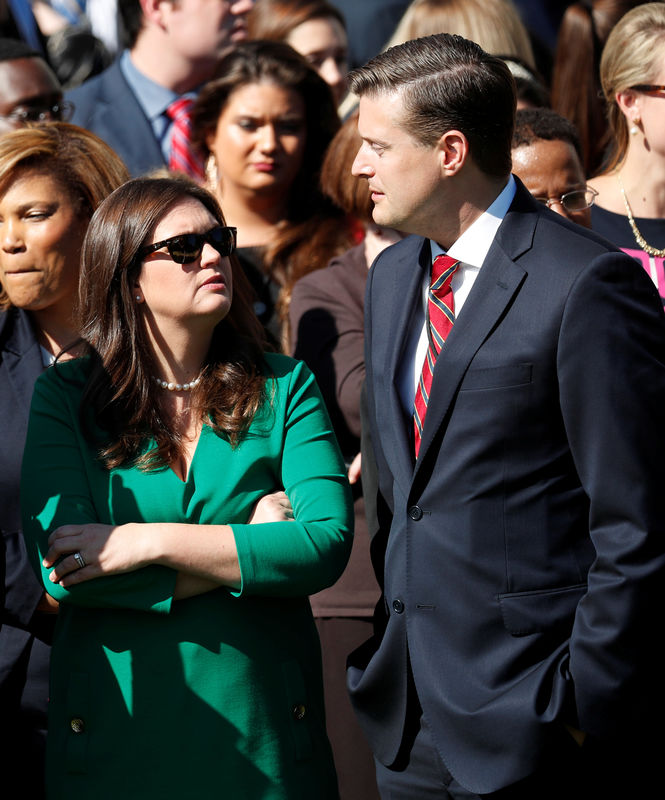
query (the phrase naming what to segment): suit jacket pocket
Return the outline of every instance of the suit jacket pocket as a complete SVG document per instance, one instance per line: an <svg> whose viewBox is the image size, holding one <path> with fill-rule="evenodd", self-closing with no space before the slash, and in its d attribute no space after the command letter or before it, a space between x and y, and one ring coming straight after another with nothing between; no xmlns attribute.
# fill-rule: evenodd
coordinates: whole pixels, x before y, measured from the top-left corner
<svg viewBox="0 0 665 800"><path fill-rule="evenodd" d="M588 589L585 583L553 589L498 594L498 599L505 627L514 636L524 636L570 626L578 604Z"/></svg>
<svg viewBox="0 0 665 800"><path fill-rule="evenodd" d="M532 379L532 363L519 364L480 368L469 368L460 386L460 391L506 388L530 383Z"/></svg>

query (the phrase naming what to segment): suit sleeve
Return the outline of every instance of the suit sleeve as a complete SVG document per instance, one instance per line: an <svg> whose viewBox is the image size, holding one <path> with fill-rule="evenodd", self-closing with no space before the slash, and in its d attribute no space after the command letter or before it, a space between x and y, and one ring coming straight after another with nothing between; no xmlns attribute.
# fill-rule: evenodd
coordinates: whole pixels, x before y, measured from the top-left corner
<svg viewBox="0 0 665 800"><path fill-rule="evenodd" d="M353 513L351 494L343 461L321 396L313 376L304 364L300 363L292 371L283 397L273 399L275 406L281 406L284 431L281 477L284 489L293 507L295 521L257 524L233 524L242 580L241 593L281 596L299 596L312 594L331 585L341 574L349 558L352 543ZM278 392L287 383L279 381Z"/></svg>
<svg viewBox="0 0 665 800"><path fill-rule="evenodd" d="M290 320L295 342L294 356L305 361L316 375L324 397L339 409L348 428L356 438L360 436L359 396L365 375L363 346L364 336L362 308L356 303L346 287L339 285L339 281L324 270L315 272L295 284L290 305Z"/></svg>
<svg viewBox="0 0 665 800"><path fill-rule="evenodd" d="M170 610L176 575L174 570L154 565L129 573L100 577L66 588L49 581L50 570L43 567L42 561L48 549L48 536L58 527L65 524L111 522L108 509L108 483L103 477L106 473L97 462L83 435L78 422L78 392L75 384L68 384L58 376L57 368L53 368L39 378L35 385L22 467L21 496L24 535L31 564L46 591L59 602L91 607L126 608L166 613Z"/></svg>
<svg viewBox="0 0 665 800"><path fill-rule="evenodd" d="M645 272L631 259L615 253L599 257L579 276L566 302L560 332L558 367L561 407L571 450L583 486L589 498L589 525L596 556L588 575L588 591L578 606L570 644L570 663L580 728L601 737L651 717L650 706L662 698L659 645L665 584L665 493L662 482L665 441L665 320L659 298Z"/></svg>

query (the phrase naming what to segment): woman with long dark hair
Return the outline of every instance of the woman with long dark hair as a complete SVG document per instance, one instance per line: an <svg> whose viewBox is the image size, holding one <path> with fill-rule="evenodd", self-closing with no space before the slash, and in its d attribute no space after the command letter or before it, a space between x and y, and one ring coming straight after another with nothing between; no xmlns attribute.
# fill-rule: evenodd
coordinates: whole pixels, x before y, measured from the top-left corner
<svg viewBox="0 0 665 800"><path fill-rule="evenodd" d="M215 77L202 89L192 113L194 138L208 157L210 188L223 205L228 222L238 228L239 259L255 291L255 307L263 324L288 351L288 305L292 286L300 276L326 265L330 257L347 249L353 241L344 214L325 197L319 187L319 174L326 149L340 125L329 88L306 61L288 45L278 42L252 41L239 44L220 59Z"/></svg>
<svg viewBox="0 0 665 800"><path fill-rule="evenodd" d="M246 282L234 255L235 229L228 227L213 196L185 179L145 178L128 182L107 199L94 216L82 251L81 326L87 356L55 366L36 386L24 460L22 495L27 546L48 592L60 602L61 613L54 643L47 778L50 799L79 795L136 798L223 795L265 800L301 798L338 796L325 729L319 648L307 595L336 581L348 558L352 512L343 464L314 380L303 364L264 352L262 330L251 309Z"/></svg>

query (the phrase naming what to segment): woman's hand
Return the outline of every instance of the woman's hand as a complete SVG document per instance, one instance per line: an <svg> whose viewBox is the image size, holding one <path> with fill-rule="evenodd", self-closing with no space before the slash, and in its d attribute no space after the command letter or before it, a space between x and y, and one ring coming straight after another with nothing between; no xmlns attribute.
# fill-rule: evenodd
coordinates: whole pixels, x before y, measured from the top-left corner
<svg viewBox="0 0 665 800"><path fill-rule="evenodd" d="M54 567L49 577L51 581L65 587L104 575L131 572L152 562L148 554L148 546L150 539L148 532L149 524L130 524L115 526L96 523L90 523L81 525L65 525L55 530L48 539L49 549L43 561L45 568Z"/></svg>
<svg viewBox="0 0 665 800"><path fill-rule="evenodd" d="M266 495L259 500L254 507L248 521L251 524L271 522L294 521L294 514L290 501L284 491L278 491L273 493Z"/></svg>
<svg viewBox="0 0 665 800"><path fill-rule="evenodd" d="M361 453L359 452L354 458L348 470L347 476L350 484L355 484L360 480L361 476Z"/></svg>

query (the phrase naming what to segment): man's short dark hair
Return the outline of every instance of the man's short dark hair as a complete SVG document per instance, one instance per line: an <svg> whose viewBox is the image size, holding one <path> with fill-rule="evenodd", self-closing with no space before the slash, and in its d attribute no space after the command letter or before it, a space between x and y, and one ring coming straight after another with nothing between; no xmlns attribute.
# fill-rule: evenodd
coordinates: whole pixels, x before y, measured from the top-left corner
<svg viewBox="0 0 665 800"><path fill-rule="evenodd" d="M43 57L43 56L21 40L6 38L0 38L0 62L35 57Z"/></svg>
<svg viewBox="0 0 665 800"><path fill-rule="evenodd" d="M143 11L139 0L118 0L118 11L120 20L121 38L125 46L130 49L134 46L141 30L143 26L144 18Z"/></svg>
<svg viewBox="0 0 665 800"><path fill-rule="evenodd" d="M521 146L528 146L537 140L560 140L572 144L582 162L583 157L578 133L574 124L551 109L542 108L520 109L516 115L515 127L512 140L512 148L515 149Z"/></svg>
<svg viewBox="0 0 665 800"><path fill-rule="evenodd" d="M473 161L486 174L497 177L507 176L511 168L511 143L516 105L515 84L507 65L500 59L487 53L475 43L457 35L438 34L405 42L380 54L350 74L350 89L357 95L375 95L402 90L405 110L404 128L416 139L432 147L447 130L460 130L469 142Z"/></svg>

